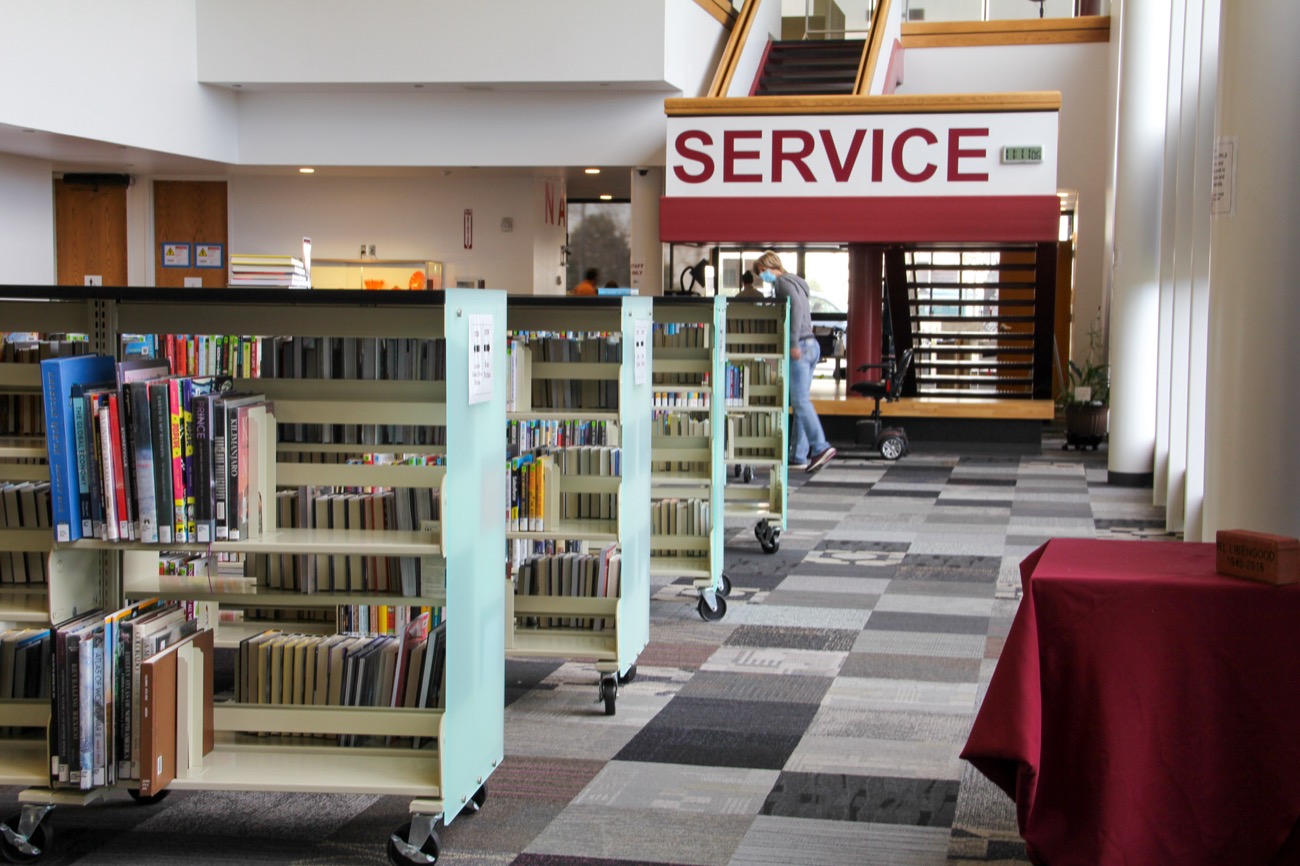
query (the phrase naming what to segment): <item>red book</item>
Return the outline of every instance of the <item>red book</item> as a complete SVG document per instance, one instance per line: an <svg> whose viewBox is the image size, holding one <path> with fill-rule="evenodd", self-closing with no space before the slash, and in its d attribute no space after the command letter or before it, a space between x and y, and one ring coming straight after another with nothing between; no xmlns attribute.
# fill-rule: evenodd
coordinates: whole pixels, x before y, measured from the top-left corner
<svg viewBox="0 0 1300 866"><path fill-rule="evenodd" d="M116 517L119 539L129 540L132 536L125 480L125 466L120 421L118 393L114 391L107 394L109 428L107 435L110 452L113 475L113 492L116 505Z"/></svg>

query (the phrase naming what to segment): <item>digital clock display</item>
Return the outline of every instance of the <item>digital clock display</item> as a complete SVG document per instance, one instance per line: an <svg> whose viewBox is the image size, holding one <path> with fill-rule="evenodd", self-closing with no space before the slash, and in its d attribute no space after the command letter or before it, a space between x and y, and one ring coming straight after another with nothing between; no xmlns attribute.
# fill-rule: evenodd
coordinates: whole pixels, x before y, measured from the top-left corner
<svg viewBox="0 0 1300 866"><path fill-rule="evenodd" d="M1001 153L1001 162L1005 164L1010 163L1042 163L1043 146L1022 145L1024 146L1003 146Z"/></svg>

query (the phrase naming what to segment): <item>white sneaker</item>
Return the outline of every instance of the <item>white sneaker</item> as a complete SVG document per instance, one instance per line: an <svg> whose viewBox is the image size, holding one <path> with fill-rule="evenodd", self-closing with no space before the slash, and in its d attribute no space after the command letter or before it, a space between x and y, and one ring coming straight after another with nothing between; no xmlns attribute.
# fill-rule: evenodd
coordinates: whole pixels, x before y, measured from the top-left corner
<svg viewBox="0 0 1300 866"><path fill-rule="evenodd" d="M829 447L821 453L813 457L807 466L805 470L809 473L816 472L822 468L836 456L837 452L834 447Z"/></svg>

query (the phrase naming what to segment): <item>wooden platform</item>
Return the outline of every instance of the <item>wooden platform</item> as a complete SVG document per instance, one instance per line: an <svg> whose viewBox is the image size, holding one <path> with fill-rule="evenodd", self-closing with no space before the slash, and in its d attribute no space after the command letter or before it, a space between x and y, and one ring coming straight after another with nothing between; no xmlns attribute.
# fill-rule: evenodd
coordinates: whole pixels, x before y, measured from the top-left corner
<svg viewBox="0 0 1300 866"><path fill-rule="evenodd" d="M1055 406L1052 400L980 399L948 399L926 397L922 398L904 398L891 403L882 403L881 414L887 417L914 418L985 419L1048 421L1054 418ZM828 379L813 380L811 391L812 402L820 416L838 416L865 417L871 414L874 401L849 394L843 382L834 382Z"/></svg>
<svg viewBox="0 0 1300 866"><path fill-rule="evenodd" d="M913 450L941 449L955 447L984 449L1014 453L1033 453L1041 447L1042 427L1054 418L1055 404L1049 400L981 399L946 399L926 397L901 399L891 403L882 403L881 410L888 426L901 426L906 430ZM867 445L860 423L871 415L874 401L846 393L845 384L827 379L816 379L811 388L812 401L830 440L835 443Z"/></svg>

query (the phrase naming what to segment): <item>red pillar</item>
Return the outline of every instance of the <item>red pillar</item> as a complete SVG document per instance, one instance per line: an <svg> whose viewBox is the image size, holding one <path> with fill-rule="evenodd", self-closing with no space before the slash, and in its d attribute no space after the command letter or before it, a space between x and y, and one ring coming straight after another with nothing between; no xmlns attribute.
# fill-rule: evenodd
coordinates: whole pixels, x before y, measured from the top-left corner
<svg viewBox="0 0 1300 866"><path fill-rule="evenodd" d="M857 373L858 367L864 364L877 364L881 362L882 321L883 246L874 244L850 243L849 248L849 303L846 363L849 383L865 378L879 378L874 375Z"/></svg>

